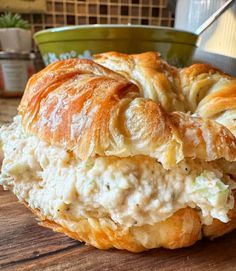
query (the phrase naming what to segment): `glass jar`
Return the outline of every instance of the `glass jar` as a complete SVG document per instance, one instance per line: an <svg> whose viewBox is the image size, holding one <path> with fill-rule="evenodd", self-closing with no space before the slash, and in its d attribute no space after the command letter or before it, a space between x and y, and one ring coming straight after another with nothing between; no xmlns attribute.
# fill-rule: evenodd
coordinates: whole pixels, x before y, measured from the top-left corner
<svg viewBox="0 0 236 271"><path fill-rule="evenodd" d="M21 97L23 93L28 80L34 72L34 62L33 62L35 55L32 53L19 53L5 52L1 51L0 54L0 97Z"/></svg>

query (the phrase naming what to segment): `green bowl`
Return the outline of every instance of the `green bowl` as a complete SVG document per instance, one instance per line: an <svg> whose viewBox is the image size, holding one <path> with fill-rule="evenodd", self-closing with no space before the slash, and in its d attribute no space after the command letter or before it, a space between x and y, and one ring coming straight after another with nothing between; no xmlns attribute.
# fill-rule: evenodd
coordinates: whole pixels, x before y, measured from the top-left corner
<svg viewBox="0 0 236 271"><path fill-rule="evenodd" d="M45 30L37 32L34 36L37 45L38 45L44 61L45 65L47 65L55 61L60 60L77 57L86 58L91 58L93 54L111 51L115 51L123 53L139 53L149 51L156 51L160 52L163 58L173 65L180 66L185 66L190 62L196 47L198 36L193 33L177 30L173 28L163 27L131 25L85 25L81 26L74 26L55 28Z"/></svg>

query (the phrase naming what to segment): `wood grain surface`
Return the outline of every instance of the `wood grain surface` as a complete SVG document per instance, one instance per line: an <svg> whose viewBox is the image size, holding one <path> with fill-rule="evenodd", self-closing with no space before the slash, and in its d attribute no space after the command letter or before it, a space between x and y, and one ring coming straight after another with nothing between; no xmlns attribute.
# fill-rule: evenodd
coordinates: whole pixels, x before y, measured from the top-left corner
<svg viewBox="0 0 236 271"><path fill-rule="evenodd" d="M157 249L138 254L134 254L124 251L112 250L106 251L102 251L73 240L61 234L52 232L51 230L38 226L36 219L33 214L21 204L17 200L11 192L2 190L0 185L0 271L10 271L34 270L39 271L90 270L90 271L109 270L120 271L124 270L137 271L170 271L174 270L183 271L215 270L226 271L236 270L236 231L215 240L216 241L202 240L195 245L189 248L175 250ZM16 112L16 108L20 100L12 99L0 99L0 125L11 121Z"/></svg>

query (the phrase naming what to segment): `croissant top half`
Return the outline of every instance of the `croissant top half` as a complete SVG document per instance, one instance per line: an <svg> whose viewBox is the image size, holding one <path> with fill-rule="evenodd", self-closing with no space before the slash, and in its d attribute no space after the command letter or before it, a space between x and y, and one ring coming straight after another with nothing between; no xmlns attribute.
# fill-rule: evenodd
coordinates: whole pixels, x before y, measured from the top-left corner
<svg viewBox="0 0 236 271"><path fill-rule="evenodd" d="M236 161L236 139L227 128L213 120L216 116L212 103L220 110L232 110L232 101L236 95L236 81L229 77L208 66L194 66L180 70L170 67L166 63L159 67L152 66L152 71L150 75L145 69L145 65L160 61L156 53L147 53L143 68L145 72L136 70L140 78L145 77L146 85L134 80L128 80L128 70L118 73L102 66L91 60L73 59L53 63L32 77L29 81L19 107L19 113L22 117L22 122L25 130L52 144L60 145L73 152L79 159L86 159L96 155L105 156L112 155L120 157L132 156L141 154L156 158L165 168L169 168L186 157L198 158L208 161L223 158L229 161ZM145 86L149 87L148 83L156 93L155 100L145 98ZM197 112L203 118L192 116L186 111ZM163 81L163 88L159 93L159 87ZM154 79L159 82L154 83ZM202 74L201 69L205 70ZM209 106L209 110L205 109Z"/></svg>

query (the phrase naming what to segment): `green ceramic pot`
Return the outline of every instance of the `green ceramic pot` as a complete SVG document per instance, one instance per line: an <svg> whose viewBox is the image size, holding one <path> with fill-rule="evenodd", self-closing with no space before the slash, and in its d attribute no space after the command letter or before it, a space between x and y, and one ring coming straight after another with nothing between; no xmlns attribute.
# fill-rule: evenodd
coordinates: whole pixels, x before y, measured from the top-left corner
<svg viewBox="0 0 236 271"><path fill-rule="evenodd" d="M90 58L93 54L111 51L115 51L125 53L139 53L149 51L157 51L161 53L163 58L173 65L184 66L190 62L195 49L198 36L192 33L171 28L165 27L144 26L126 25L85 25L83 26L75 26L55 28L50 29L37 32L34 36L34 38L41 52L45 65L58 60L76 57Z"/></svg>

